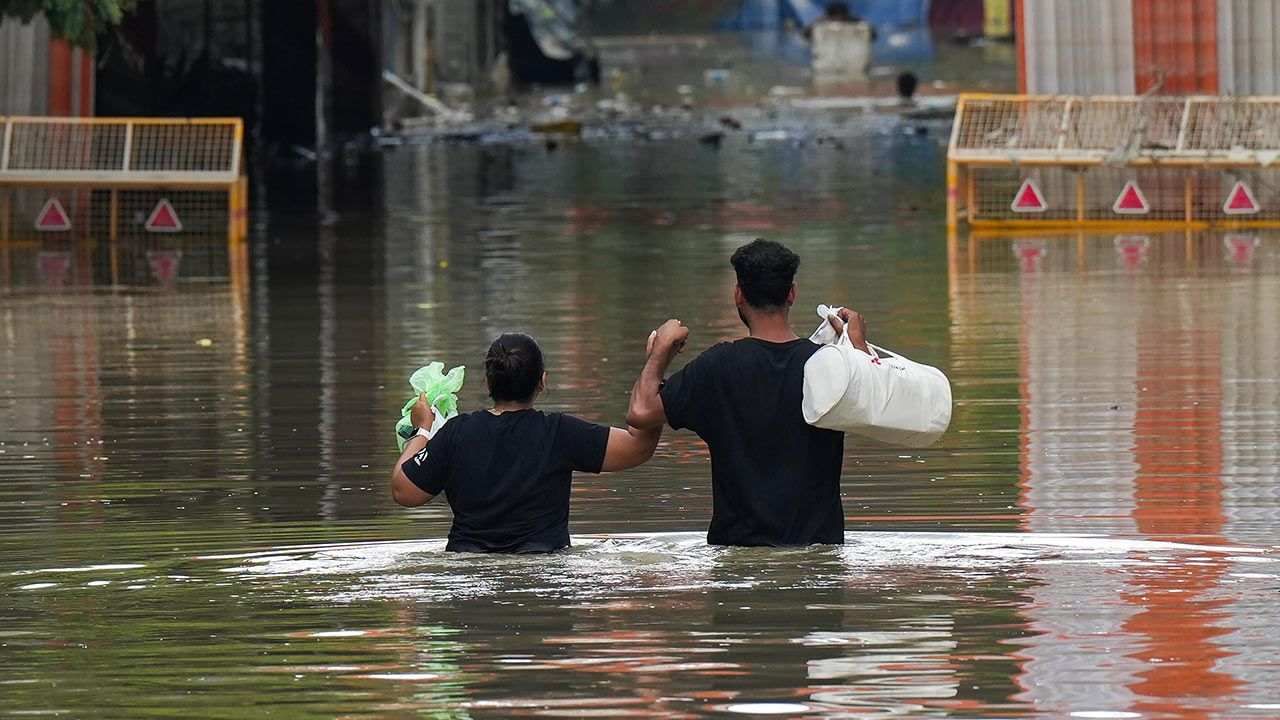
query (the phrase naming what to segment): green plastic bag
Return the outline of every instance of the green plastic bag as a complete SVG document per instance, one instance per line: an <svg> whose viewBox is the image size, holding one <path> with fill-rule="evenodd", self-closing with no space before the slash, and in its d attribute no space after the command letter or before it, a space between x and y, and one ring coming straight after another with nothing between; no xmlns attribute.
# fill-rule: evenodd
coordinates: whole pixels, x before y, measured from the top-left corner
<svg viewBox="0 0 1280 720"><path fill-rule="evenodd" d="M408 381L415 393L402 407L402 416L395 427L398 446L402 453L408 440L415 432L410 416L413 407L416 403L420 394L425 393L428 401L440 417L447 419L457 415L457 393L461 390L465 377L465 366L459 366L452 369L447 374L443 372L444 364L440 362L433 362L413 372Z"/></svg>

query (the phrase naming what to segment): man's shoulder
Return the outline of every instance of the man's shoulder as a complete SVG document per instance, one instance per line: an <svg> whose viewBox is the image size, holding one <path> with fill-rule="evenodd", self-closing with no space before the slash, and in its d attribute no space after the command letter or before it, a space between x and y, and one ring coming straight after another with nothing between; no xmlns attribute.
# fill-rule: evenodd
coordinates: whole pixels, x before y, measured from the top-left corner
<svg viewBox="0 0 1280 720"><path fill-rule="evenodd" d="M708 348L695 358L700 364L714 366L729 363L750 362L753 358L760 359L771 358L775 360L782 354L793 357L797 355L805 361L816 352L821 346L805 338L782 344L767 343L748 337L738 339L719 342Z"/></svg>
<svg viewBox="0 0 1280 720"><path fill-rule="evenodd" d="M696 368L691 371L701 375L714 372L718 369L732 363L733 359L738 356L739 350L735 348L736 342L732 341L720 341L707 348L689 360L683 369Z"/></svg>
<svg viewBox="0 0 1280 720"><path fill-rule="evenodd" d="M760 354L776 357L781 354L788 355L798 354L807 358L823 346L807 338L798 338L789 342L777 343L759 340L749 337L745 337L734 341L719 344L727 347L723 352L744 355Z"/></svg>
<svg viewBox="0 0 1280 720"><path fill-rule="evenodd" d="M744 339L740 339L735 341L723 340L712 345L702 352L697 359L705 358L713 359L730 356L741 351L739 344Z"/></svg>

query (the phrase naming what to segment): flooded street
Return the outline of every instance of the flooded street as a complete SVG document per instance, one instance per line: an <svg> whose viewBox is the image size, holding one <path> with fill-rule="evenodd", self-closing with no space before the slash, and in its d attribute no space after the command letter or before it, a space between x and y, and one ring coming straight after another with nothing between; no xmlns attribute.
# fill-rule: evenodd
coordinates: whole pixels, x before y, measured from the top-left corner
<svg viewBox="0 0 1280 720"><path fill-rule="evenodd" d="M221 247L184 248L177 285L158 288L140 259L136 288L105 288L102 255L93 248L4 247L0 298L0 715L247 717L892 717L1270 718L1280 716L1280 309L1280 236L1213 233L948 239L943 225L946 121L919 123L871 113L841 121L821 135L729 133L717 146L693 138L405 145L339 164L335 224L322 226L300 208L313 191L293 178L273 178L257 205L250 259L241 264ZM711 511L708 454L693 434L667 431L652 462L626 474L577 477L572 500L573 549L548 558L444 555L450 512L442 502L411 511L393 505L386 485L408 374L431 359L469 367L461 408L484 407L483 351L502 330L527 330L543 344L551 381L542 407L620 424L649 330L673 315L691 326L690 354L740 333L728 253L758 235L785 242L802 256L794 326L808 335L817 303L851 304L868 318L870 340L947 371L957 400L951 429L934 448L910 451L849 439L843 476L846 546L780 550L708 548L702 540Z"/></svg>

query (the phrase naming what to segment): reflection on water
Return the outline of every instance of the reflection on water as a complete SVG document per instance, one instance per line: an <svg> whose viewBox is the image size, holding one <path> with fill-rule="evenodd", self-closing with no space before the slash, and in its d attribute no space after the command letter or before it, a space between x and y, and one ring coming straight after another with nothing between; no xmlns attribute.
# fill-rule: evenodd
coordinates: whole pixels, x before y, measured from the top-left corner
<svg viewBox="0 0 1280 720"><path fill-rule="evenodd" d="M718 151L692 141L407 147L340 167L339 223L321 228L290 208L290 185L273 186L249 264L220 248L184 249L182 258L221 257L201 279L179 272L172 283L110 275L109 257L73 248L10 248L0 310L0 682L3 711L107 717L194 715L243 718L246 708L302 717L679 717L757 715L856 717L1273 717L1280 709L1275 592L1280 586L1276 436L1280 434L1280 237L1231 234L946 238L940 230L942 127L902 127L895 118L862 119L840 129L839 141L726 139ZM840 549L708 549L700 539L711 511L706 450L687 433L667 434L652 464L620 476L580 477L573 492L574 549L547 559L444 556L447 507L394 508L384 489L393 425L411 370L430 358L473 365L498 331L525 328L544 341L552 381L547 407L620 422L647 330L674 313L692 326L692 351L738 333L727 253L755 234L784 239L801 253L800 306L846 301L865 312L882 344L948 370L958 400L952 429L936 447L914 452L850 441L843 483L850 542ZM40 252L84 257L94 271L39 283ZM474 371L461 405L480 408L485 393Z"/></svg>
<svg viewBox="0 0 1280 720"><path fill-rule="evenodd" d="M952 333L979 326L995 306L1007 308L1016 324L1006 342L1017 342L1021 497L1026 527L1033 531L1075 530L1221 544L1246 540L1273 544L1277 470L1274 438L1280 435L1280 303L1280 256L1257 235L1184 234L1165 236L1087 236L972 240L952 247L953 313L966 319ZM1212 555L1150 573L1106 572L1085 585L1058 566L1041 567L1028 615L1044 634L1025 649L1029 682L1021 698L1043 705L1072 707L1105 694L1111 706L1151 715L1208 716L1233 700L1262 711L1279 679L1270 671L1276 650L1258 636L1257 623L1271 624L1269 602L1233 587L1256 577L1275 586L1275 575L1251 573ZM1102 676L1107 682L1064 682L1060 679Z"/></svg>

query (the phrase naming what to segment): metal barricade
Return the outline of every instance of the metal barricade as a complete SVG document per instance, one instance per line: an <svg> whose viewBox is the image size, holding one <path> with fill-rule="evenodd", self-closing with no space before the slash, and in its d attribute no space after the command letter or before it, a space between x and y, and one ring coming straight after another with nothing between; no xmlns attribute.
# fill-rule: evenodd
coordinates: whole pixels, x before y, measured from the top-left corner
<svg viewBox="0 0 1280 720"><path fill-rule="evenodd" d="M103 245L111 284L128 283L132 276L168 266L155 257L201 257L201 250L227 243L230 258L247 237L247 181L242 172L243 124L239 118L88 118L0 117L0 244L4 244L7 269L10 251L41 253L75 251L97 257L91 248Z"/></svg>
<svg viewBox="0 0 1280 720"><path fill-rule="evenodd" d="M948 226L955 227L962 220L974 227L1181 226L1280 227L1280 97L1111 97L970 95L960 97L948 153Z"/></svg>

